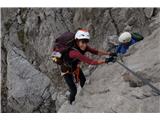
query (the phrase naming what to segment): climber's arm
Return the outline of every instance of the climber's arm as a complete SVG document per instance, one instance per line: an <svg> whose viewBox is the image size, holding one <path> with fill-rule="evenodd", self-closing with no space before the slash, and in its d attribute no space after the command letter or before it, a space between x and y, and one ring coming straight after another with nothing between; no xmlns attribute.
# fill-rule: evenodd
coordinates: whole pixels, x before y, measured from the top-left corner
<svg viewBox="0 0 160 120"><path fill-rule="evenodd" d="M103 50L99 50L92 48L88 46L87 47L87 51L93 54L100 55L110 55L110 52L105 51Z"/></svg>
<svg viewBox="0 0 160 120"><path fill-rule="evenodd" d="M73 50L69 52L69 57L75 59L75 58L78 59L83 62L86 63L93 65L96 65L105 63L105 60L93 60L83 55L78 51Z"/></svg>

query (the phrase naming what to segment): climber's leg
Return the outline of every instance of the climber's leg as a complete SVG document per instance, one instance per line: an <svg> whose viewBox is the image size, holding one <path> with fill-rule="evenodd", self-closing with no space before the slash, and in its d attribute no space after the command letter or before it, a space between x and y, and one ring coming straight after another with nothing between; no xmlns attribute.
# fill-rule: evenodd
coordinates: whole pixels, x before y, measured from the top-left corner
<svg viewBox="0 0 160 120"><path fill-rule="evenodd" d="M64 78L70 90L70 95L69 100L71 105L72 103L75 99L75 97L77 93L77 88L74 82L74 78L72 74L70 73L68 73L64 75Z"/></svg>

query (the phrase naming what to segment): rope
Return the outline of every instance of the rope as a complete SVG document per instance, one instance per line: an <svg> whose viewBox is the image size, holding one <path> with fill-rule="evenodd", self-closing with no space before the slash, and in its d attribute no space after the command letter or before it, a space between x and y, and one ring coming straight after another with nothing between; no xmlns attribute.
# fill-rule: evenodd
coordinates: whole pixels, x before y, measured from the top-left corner
<svg viewBox="0 0 160 120"><path fill-rule="evenodd" d="M134 75L136 77L141 80L143 81L141 82L143 82L153 89L159 96L160 94L160 90L154 86L149 82L150 81L143 78L130 69L126 66L120 62L118 61L116 61L117 63L123 67L128 71Z"/></svg>

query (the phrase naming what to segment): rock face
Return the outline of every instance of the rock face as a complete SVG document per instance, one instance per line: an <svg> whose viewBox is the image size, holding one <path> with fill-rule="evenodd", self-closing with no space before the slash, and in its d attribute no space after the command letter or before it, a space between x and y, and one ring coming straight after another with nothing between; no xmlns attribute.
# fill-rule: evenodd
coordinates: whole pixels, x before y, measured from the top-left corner
<svg viewBox="0 0 160 120"><path fill-rule="evenodd" d="M26 56L24 56L23 52L17 49L18 48L14 48L8 53L7 58L8 63L7 70L7 77L8 97L8 106L16 112L39 112L36 110L40 110L40 112L54 112L55 105L54 101L53 101L50 99L52 94L56 91L53 90L55 89L51 87L50 80L47 76L37 70L26 60ZM48 106L52 106L52 110L49 110L50 107Z"/></svg>
<svg viewBox="0 0 160 120"><path fill-rule="evenodd" d="M73 106L69 105L66 103L60 108L59 112L160 112L160 97L155 94L154 93L151 88L150 89L147 85L137 86L133 87L129 85L129 80L127 83L125 79L129 79L131 81L137 81L141 82L140 80L136 80L136 79L133 75L129 73L127 78L123 77L127 75L123 75L127 73L128 73L125 69L116 63L113 64L100 66L94 71L90 77L91 83L90 85L86 85L84 89L83 90L83 96L77 96L76 102ZM154 44L159 42L159 39L160 29L158 29L153 32L151 36L147 37L142 41L133 46L134 47L139 50L133 54L125 58L126 65L133 70L146 79L151 80L152 84L158 88L160 88L160 75L159 53L160 49L158 44Z"/></svg>
<svg viewBox="0 0 160 120"><path fill-rule="evenodd" d="M142 76L152 81L155 86L159 86L159 73L160 69L159 58L159 46L160 9L156 8L109 8L64 8L63 9L57 8L10 8L1 8L2 39L1 54L2 64L2 89L1 87L2 95L2 112L83 112L159 112L160 110L159 97L154 94L149 87L145 85L130 74L117 64L89 67L84 66L85 73L89 82L83 90L83 95L77 96L75 105L71 106L67 105L65 94L67 88L63 80L60 76L58 67L49 58L55 38L65 31L70 31L74 32L78 27L88 28L91 34L92 39L90 43L93 47L104 49L108 49L108 41L111 39L116 39L119 34L124 31L136 31L141 33L145 36L145 40L133 46L129 51L129 56L124 59L125 64ZM94 58L100 58L91 55L90 56Z"/></svg>

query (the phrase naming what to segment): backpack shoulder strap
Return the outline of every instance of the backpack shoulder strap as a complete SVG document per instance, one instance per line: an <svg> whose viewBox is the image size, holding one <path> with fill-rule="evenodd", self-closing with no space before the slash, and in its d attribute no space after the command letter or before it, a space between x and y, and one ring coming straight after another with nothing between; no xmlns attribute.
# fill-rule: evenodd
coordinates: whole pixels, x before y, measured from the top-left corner
<svg viewBox="0 0 160 120"><path fill-rule="evenodd" d="M73 47L70 49L74 50L79 51L77 48Z"/></svg>

